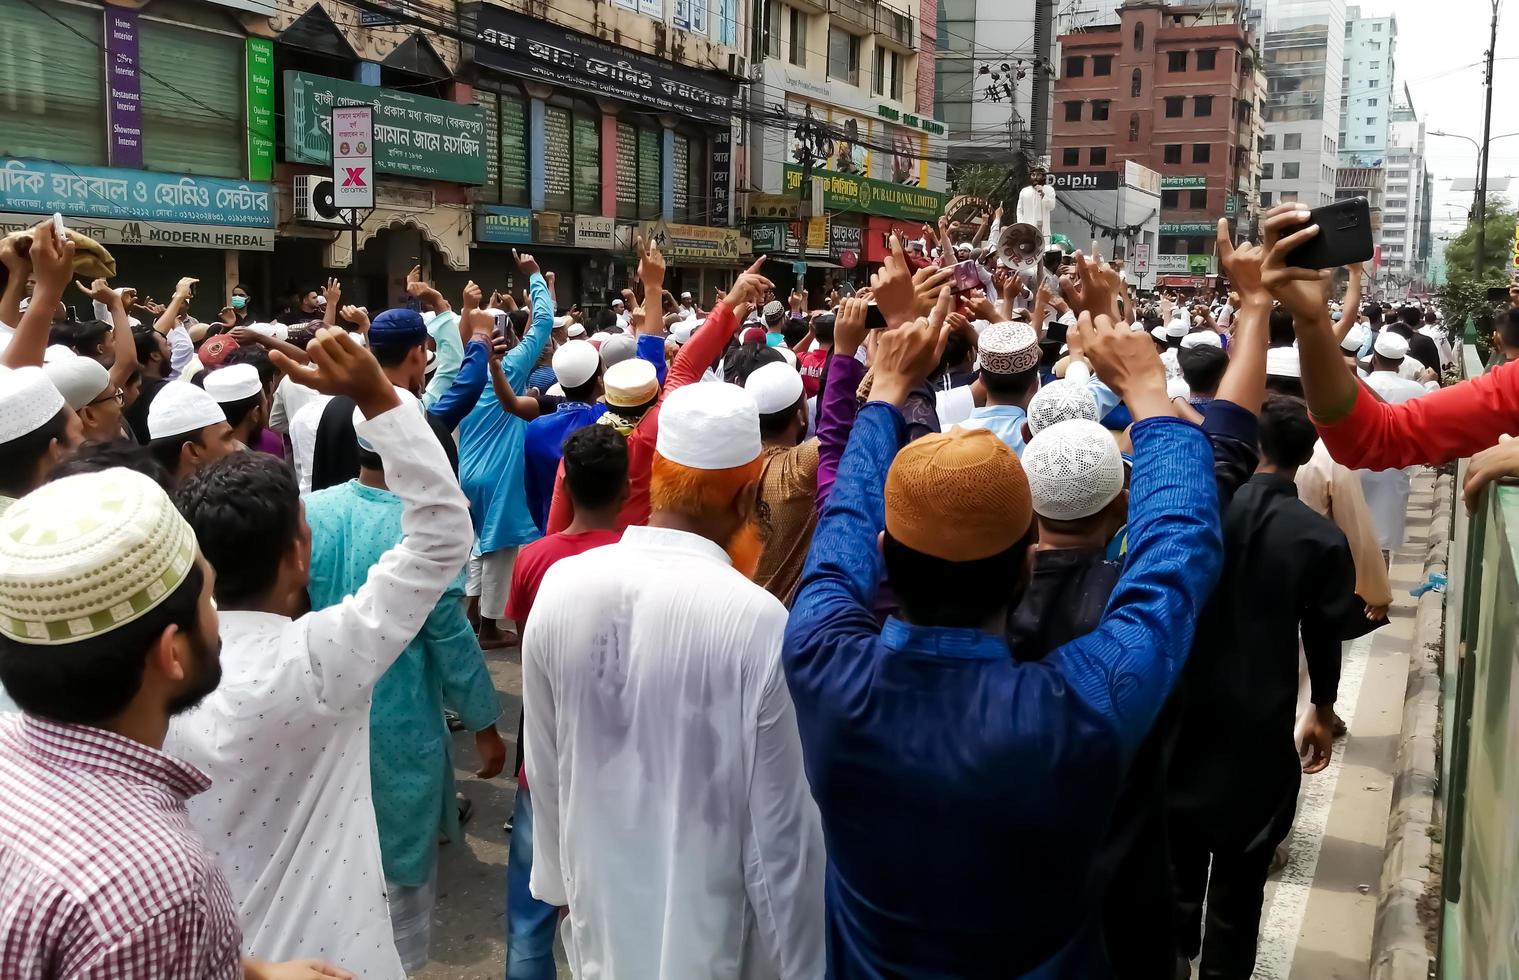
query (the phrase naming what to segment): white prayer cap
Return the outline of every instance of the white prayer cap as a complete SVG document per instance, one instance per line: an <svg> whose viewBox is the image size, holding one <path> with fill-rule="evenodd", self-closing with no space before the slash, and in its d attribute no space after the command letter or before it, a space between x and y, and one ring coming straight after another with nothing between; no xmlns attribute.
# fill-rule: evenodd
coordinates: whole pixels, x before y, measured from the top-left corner
<svg viewBox="0 0 1519 980"><path fill-rule="evenodd" d="M1139 332L1145 329L1143 321L1137 318L1129 324L1130 332Z"/></svg>
<svg viewBox="0 0 1519 980"><path fill-rule="evenodd" d="M803 395L803 384L800 374L786 362L770 362L752 371L745 381L744 388L753 399L760 415L769 415L794 408Z"/></svg>
<svg viewBox="0 0 1519 980"><path fill-rule="evenodd" d="M73 356L45 364L43 370L71 408L77 412L97 399L111 386L110 375L106 368L93 358Z"/></svg>
<svg viewBox="0 0 1519 980"><path fill-rule="evenodd" d="M1408 355L1409 343L1405 338L1384 328L1379 334L1373 345L1373 349L1377 355L1390 360L1398 360Z"/></svg>
<svg viewBox="0 0 1519 980"><path fill-rule="evenodd" d="M775 348L780 354L784 362L794 370L797 368L798 360L796 354L788 347L781 345Z"/></svg>
<svg viewBox="0 0 1519 980"><path fill-rule="evenodd" d="M1190 329L1189 321L1184 314L1173 319L1167 326L1165 332L1167 338L1172 339L1179 339L1185 337L1188 333Z"/></svg>
<svg viewBox="0 0 1519 980"><path fill-rule="evenodd" d="M1349 353L1356 353L1363 347L1367 337L1367 330L1358 324L1351 328L1340 342L1340 346L1343 351Z"/></svg>
<svg viewBox="0 0 1519 980"><path fill-rule="evenodd" d="M552 357L552 367L558 381L566 388L576 388L593 379L601 365L601 359L595 347L585 340L571 340L557 348Z"/></svg>
<svg viewBox="0 0 1519 980"><path fill-rule="evenodd" d="M427 349L425 354L426 358L424 370L424 375L427 379L433 377L437 369L437 358L436 351L432 349Z"/></svg>
<svg viewBox="0 0 1519 980"><path fill-rule="evenodd" d="M637 340L629 334L613 334L604 340L599 350L599 355L603 368L608 368L621 361L634 358L637 350Z"/></svg>
<svg viewBox="0 0 1519 980"><path fill-rule="evenodd" d="M1193 349L1203 346L1209 346L1222 349L1222 343L1218 335L1210 330L1189 333L1181 339L1180 347L1184 349Z"/></svg>
<svg viewBox="0 0 1519 980"><path fill-rule="evenodd" d="M670 337L679 344L683 345L689 341L696 328L703 324L706 320L681 320L673 324L670 329Z"/></svg>
<svg viewBox="0 0 1519 980"><path fill-rule="evenodd" d="M982 369L996 374L1015 375L1031 370L1038 365L1040 356L1038 336L1028 324L1016 322L1001 322L990 326L980 334L978 342L978 355Z"/></svg>
<svg viewBox="0 0 1519 980"><path fill-rule="evenodd" d="M1037 433L1027 445L1021 459L1028 480L1035 513L1052 520L1076 520L1096 514L1118 496L1124 485L1124 466L1117 444L1109 432L1096 422L1077 418L1059 422Z"/></svg>
<svg viewBox="0 0 1519 980"><path fill-rule="evenodd" d="M65 399L41 367L25 366L6 371L0 371L0 443L6 443L35 431L53 419L66 405Z"/></svg>
<svg viewBox="0 0 1519 980"><path fill-rule="evenodd" d="M163 386L149 407L147 422L150 441L197 431L227 420L225 414L214 398L204 390L186 381L176 381Z"/></svg>
<svg viewBox="0 0 1519 980"><path fill-rule="evenodd" d="M1079 418L1094 422L1098 421L1098 406L1086 383L1067 378L1055 380L1041 387L1030 401L1027 412L1029 428L1033 434L1066 420Z"/></svg>
<svg viewBox="0 0 1519 980"><path fill-rule="evenodd" d="M1266 359L1266 374L1271 377L1300 379L1300 368L1299 353L1296 347L1278 347L1268 349Z"/></svg>
<svg viewBox="0 0 1519 980"><path fill-rule="evenodd" d="M162 488L153 479L123 467L58 479L19 499L0 519L0 633L22 644L43 646L69 643L106 633L149 613L177 590L193 568L197 545L194 533Z"/></svg>
<svg viewBox="0 0 1519 980"><path fill-rule="evenodd" d="M370 452L375 452L374 446L357 433L358 428L367 418L360 408L355 407L352 416L352 422L355 428L355 437L360 448ZM410 390L393 384L394 390L402 407L410 406L419 411L422 410L421 402Z"/></svg>
<svg viewBox="0 0 1519 980"><path fill-rule="evenodd" d="M754 400L743 388L727 383L688 384L667 395L662 404L656 441L656 453L675 463L698 470L722 470L746 465L760 456L762 449L759 427L759 412Z"/></svg>
<svg viewBox="0 0 1519 980"><path fill-rule="evenodd" d="M1179 376L1168 379L1167 384L1167 392L1168 398L1190 398L1191 392L1190 386L1183 376Z"/></svg>
<svg viewBox="0 0 1519 980"><path fill-rule="evenodd" d="M43 359L44 365L55 363L75 358L79 356L72 348L62 344L51 344L45 348Z"/></svg>
<svg viewBox="0 0 1519 980"><path fill-rule="evenodd" d="M611 301L611 305L614 307L624 307L624 300L620 298L613 298Z"/></svg>
<svg viewBox="0 0 1519 980"><path fill-rule="evenodd" d="M211 371L204 376L203 383L205 391L219 404L227 404L254 397L262 392L263 388L261 379L255 366L251 364L234 364Z"/></svg>
<svg viewBox="0 0 1519 980"><path fill-rule="evenodd" d="M566 333L568 337L572 339L585 337L586 333L584 325L577 321L571 321L566 328Z"/></svg>
<svg viewBox="0 0 1519 980"><path fill-rule="evenodd" d="M1167 342L1167 329L1163 326L1156 326L1149 331L1154 339L1163 343Z"/></svg>
<svg viewBox="0 0 1519 980"><path fill-rule="evenodd" d="M632 408L646 404L656 396L659 390L657 374L653 364L641 358L632 358L618 363L607 369L602 377L607 405L616 408Z"/></svg>

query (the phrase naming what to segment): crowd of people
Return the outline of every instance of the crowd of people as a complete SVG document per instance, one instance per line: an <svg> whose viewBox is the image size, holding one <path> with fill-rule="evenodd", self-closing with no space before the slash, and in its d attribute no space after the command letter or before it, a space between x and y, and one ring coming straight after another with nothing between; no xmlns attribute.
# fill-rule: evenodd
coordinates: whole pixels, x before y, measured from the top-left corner
<svg viewBox="0 0 1519 980"><path fill-rule="evenodd" d="M465 288L456 307L413 269L404 305L374 313L343 303L336 279L261 322L241 286L214 320L191 317L192 278L161 306L104 279L79 282L80 246L45 223L0 244L0 675L11 708L0 722L0 976L23 978L403 978L428 962L442 841L457 840L470 806L454 789L451 727L473 734L482 779L508 771L506 727L518 723L507 895L507 977L555 977L555 933L577 977L1250 977L1268 873L1281 862L1302 775L1324 770L1345 727L1334 712L1343 645L1387 622L1389 554L1402 547L1411 466L1475 454L1467 494L1518 470L1519 367L1441 388L1453 341L1433 310L1362 302L1359 268L1335 298L1330 271L1292 268L1286 256L1318 230L1287 204L1264 216L1260 244L1234 243L1220 220L1217 248L1228 286L1215 297L1139 296L1116 264L1076 251L1052 267L1015 267L946 221L914 243L891 238L887 262L861 289L782 296L754 262L708 307L669 292L660 249L640 243L636 277L596 315L556 299L553 273L516 254L525 294ZM522 717L504 719L484 651L521 645ZM981 285L967 288L951 266L971 260ZM1499 329L1519 346L1519 311Z"/></svg>

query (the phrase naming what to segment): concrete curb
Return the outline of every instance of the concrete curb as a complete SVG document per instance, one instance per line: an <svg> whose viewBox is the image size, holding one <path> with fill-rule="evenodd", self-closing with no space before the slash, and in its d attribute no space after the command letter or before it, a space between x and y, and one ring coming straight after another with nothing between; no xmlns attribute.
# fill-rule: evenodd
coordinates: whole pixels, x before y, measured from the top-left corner
<svg viewBox="0 0 1519 980"><path fill-rule="evenodd" d="M1429 907L1429 894L1438 894L1440 849L1436 811L1439 785L1438 723L1441 704L1441 668L1445 593L1430 591L1419 598L1411 647L1403 718L1372 943L1371 980L1425 980L1431 975L1438 923L1425 922L1421 909ZM1436 475L1425 573L1445 573L1454 500L1453 476Z"/></svg>

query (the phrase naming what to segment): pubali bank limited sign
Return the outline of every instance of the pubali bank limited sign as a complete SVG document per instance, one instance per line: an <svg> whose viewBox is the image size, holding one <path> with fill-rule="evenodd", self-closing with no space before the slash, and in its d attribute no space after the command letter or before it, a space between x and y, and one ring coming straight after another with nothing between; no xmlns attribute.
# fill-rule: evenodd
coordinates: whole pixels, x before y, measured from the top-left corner
<svg viewBox="0 0 1519 980"><path fill-rule="evenodd" d="M839 211L923 221L936 221L942 210L947 195L940 192L857 176L841 174L816 168L812 175L823 184L824 207L831 212ZM800 166L786 165L784 172L786 189L795 192L801 189L802 172Z"/></svg>

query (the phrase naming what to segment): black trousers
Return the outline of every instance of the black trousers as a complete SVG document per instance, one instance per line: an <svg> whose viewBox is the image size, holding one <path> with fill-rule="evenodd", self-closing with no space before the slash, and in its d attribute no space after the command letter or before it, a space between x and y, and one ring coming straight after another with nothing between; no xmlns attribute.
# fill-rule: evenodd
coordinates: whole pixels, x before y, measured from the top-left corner
<svg viewBox="0 0 1519 980"><path fill-rule="evenodd" d="M1217 827L1196 823L1173 813L1170 844L1176 894L1175 932L1178 954L1192 960L1201 953L1199 980L1249 980L1254 969L1265 884L1275 848L1286 838L1291 826L1294 808L1289 804L1265 832L1246 842L1219 832ZM1204 930L1203 907L1206 898L1207 916Z"/></svg>

